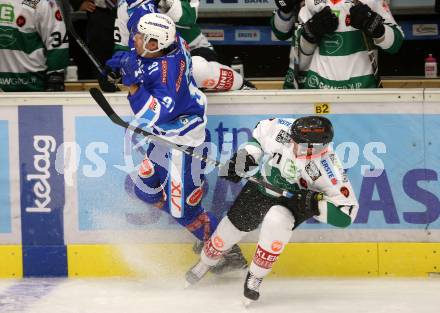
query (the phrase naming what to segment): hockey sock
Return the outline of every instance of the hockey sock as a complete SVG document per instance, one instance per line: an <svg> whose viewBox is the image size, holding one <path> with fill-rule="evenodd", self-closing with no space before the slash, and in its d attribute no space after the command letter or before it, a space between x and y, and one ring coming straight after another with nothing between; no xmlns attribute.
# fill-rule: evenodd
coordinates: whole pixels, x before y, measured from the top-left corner
<svg viewBox="0 0 440 313"><path fill-rule="evenodd" d="M227 216L222 219L217 228L209 240L205 243L204 248L201 254L201 260L205 263L211 266L215 266L220 259L223 253L231 248L235 244L241 240L247 233L239 230L233 225Z"/></svg>
<svg viewBox="0 0 440 313"><path fill-rule="evenodd" d="M272 267L282 252L286 244L290 239L294 225L294 219L290 211L287 208L277 205L270 208L263 221L260 234L259 240L256 251L249 270L257 277L262 278L271 272Z"/></svg>

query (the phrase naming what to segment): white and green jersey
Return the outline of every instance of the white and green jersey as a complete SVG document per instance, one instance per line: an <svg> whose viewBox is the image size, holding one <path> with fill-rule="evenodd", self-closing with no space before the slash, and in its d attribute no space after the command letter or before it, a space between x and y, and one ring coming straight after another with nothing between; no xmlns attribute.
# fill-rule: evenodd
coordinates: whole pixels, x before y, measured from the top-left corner
<svg viewBox="0 0 440 313"><path fill-rule="evenodd" d="M64 70L68 64L68 43L65 25L57 5L54 0L1 0L0 7L0 89L4 91L39 91L44 90L45 77L47 72Z"/></svg>
<svg viewBox="0 0 440 313"><path fill-rule="evenodd" d="M261 166L257 175L273 185L292 192L300 189L307 189L324 193L324 199L319 202L320 215L314 217L319 221L341 227L347 226L355 219L358 209L358 202L350 182L337 156L332 150L330 146L319 155L314 155L308 158L295 156L293 152L293 144L290 138L290 127L295 119L270 119L260 121L253 131L253 138L244 148L249 152ZM271 196L277 196L274 192L259 186L261 192Z"/></svg>
<svg viewBox="0 0 440 313"><path fill-rule="evenodd" d="M394 19L385 0L361 0L384 19L385 33L382 38L376 39L366 38L361 31L349 25L350 9L353 5L353 0L306 0L306 5L299 11L299 26L294 32L292 18L283 20L278 13L272 17L272 27L276 36L283 41L293 36L289 68L285 82L284 88L293 88L292 79L297 76L301 88L316 89L320 88L333 89L343 89L376 88L378 84L373 72L373 67L368 52L367 44L373 47L376 60L378 47L388 53L395 53L399 50L404 38L403 32ZM339 19L339 24L337 29L334 33L325 35L317 45L310 44L301 36L304 23L308 21L312 16L321 10L325 6L329 6Z"/></svg>
<svg viewBox="0 0 440 313"><path fill-rule="evenodd" d="M169 16L176 24L176 29L184 40L188 43L190 50L201 47L213 47L202 33L200 28L196 23L198 15L199 0L175 0L167 12L162 12L152 0L138 0L128 6L127 1L125 0L118 0L117 18L115 24L114 41L115 39L115 50L128 50L129 31L127 27L127 24L133 10L140 5L151 6L148 10L152 12L158 11Z"/></svg>

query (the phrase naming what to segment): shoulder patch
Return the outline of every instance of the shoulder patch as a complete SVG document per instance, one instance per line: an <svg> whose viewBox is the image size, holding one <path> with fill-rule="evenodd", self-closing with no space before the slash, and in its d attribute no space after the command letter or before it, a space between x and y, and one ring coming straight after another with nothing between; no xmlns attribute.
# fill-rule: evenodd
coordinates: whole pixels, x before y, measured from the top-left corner
<svg viewBox="0 0 440 313"><path fill-rule="evenodd" d="M40 1L41 0L23 0L22 3L24 5L31 7L32 9L36 9L37 6Z"/></svg>
<svg viewBox="0 0 440 313"><path fill-rule="evenodd" d="M290 142L291 139L290 134L283 130L280 130L276 137L276 141L283 144L286 143Z"/></svg>
<svg viewBox="0 0 440 313"><path fill-rule="evenodd" d="M312 180L312 181L316 181L318 178L322 176L321 172L318 167L315 163L314 161L311 161L307 163L305 167L305 170L308 175Z"/></svg>

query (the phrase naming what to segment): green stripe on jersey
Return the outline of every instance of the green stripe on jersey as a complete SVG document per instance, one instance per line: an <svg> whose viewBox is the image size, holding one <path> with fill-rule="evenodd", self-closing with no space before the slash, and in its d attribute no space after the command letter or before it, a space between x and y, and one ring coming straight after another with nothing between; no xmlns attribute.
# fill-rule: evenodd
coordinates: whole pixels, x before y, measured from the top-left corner
<svg viewBox="0 0 440 313"><path fill-rule="evenodd" d="M333 204L329 202L327 204L327 223L334 226L343 228L348 227L351 223L351 218L340 210L340 209Z"/></svg>
<svg viewBox="0 0 440 313"><path fill-rule="evenodd" d="M336 32L332 34L325 35L321 41L319 45L319 54L323 56L344 56L351 55L358 52L367 50L363 39L362 32L358 30L353 31L341 32Z"/></svg>
<svg viewBox="0 0 440 313"><path fill-rule="evenodd" d="M340 81L332 80L325 78L313 71L309 70L306 77L304 85L304 89L349 89L372 88L377 88L377 82L373 74L362 76L357 77L353 77L348 80L344 80Z"/></svg>
<svg viewBox="0 0 440 313"><path fill-rule="evenodd" d="M47 53L47 59L46 63L47 67L47 71L61 70L66 68L68 66L69 54L69 50L67 49L52 49L54 50L49 50Z"/></svg>
<svg viewBox="0 0 440 313"><path fill-rule="evenodd" d="M190 29L186 28L179 27L179 25L176 25L176 28L179 33L184 40L189 44L198 36L200 35L201 31L200 27L198 25L194 25L189 28Z"/></svg>
<svg viewBox="0 0 440 313"><path fill-rule="evenodd" d="M42 72L38 72L36 73L0 73L0 89L7 92L12 91L44 91L44 80L45 74Z"/></svg>
<svg viewBox="0 0 440 313"><path fill-rule="evenodd" d="M394 41L391 47L383 50L387 52L387 53L394 54L398 52L404 40L404 38L402 34L396 25L394 25L389 27L393 28L392 29L394 33Z"/></svg>
<svg viewBox="0 0 440 313"><path fill-rule="evenodd" d="M291 39L293 35L293 31L291 29L289 32L285 33L278 30L274 25L275 15L273 15L270 21L272 31L276 37L278 39L283 41ZM294 42L293 39L292 42Z"/></svg>
<svg viewBox="0 0 440 313"><path fill-rule="evenodd" d="M114 45L114 50L113 50L114 52L121 51L130 51L128 46L121 45L117 44Z"/></svg>
<svg viewBox="0 0 440 313"><path fill-rule="evenodd" d="M30 33L24 33L15 28L6 26L0 26L0 49L14 50L18 50L22 51L27 54L29 54L35 51L44 47L41 38L37 32Z"/></svg>

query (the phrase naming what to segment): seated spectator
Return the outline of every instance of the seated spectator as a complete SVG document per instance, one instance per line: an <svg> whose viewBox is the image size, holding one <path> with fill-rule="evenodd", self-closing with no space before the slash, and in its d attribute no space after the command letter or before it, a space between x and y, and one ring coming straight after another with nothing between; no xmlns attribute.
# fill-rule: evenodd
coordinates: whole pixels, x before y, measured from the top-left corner
<svg viewBox="0 0 440 313"><path fill-rule="evenodd" d="M11 0L6 3L2 1L0 16L0 89L4 91L64 91L64 70L68 64L68 43L65 26L59 8L54 0L42 0L38 1L28 0Z"/></svg>

